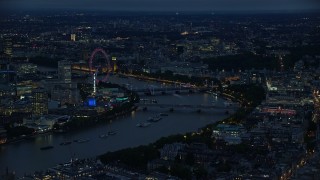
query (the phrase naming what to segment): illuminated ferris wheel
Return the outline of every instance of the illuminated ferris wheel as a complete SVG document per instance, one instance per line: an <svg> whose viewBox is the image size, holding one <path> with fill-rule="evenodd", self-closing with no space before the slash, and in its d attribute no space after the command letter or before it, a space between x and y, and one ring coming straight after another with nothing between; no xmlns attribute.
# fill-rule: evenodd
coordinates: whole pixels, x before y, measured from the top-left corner
<svg viewBox="0 0 320 180"><path fill-rule="evenodd" d="M96 48L92 53L89 60L89 68L90 72L93 77L93 93L95 96L96 92L96 83L100 82L98 81L106 82L109 76L109 73L111 70L110 62L108 54L101 48ZM98 52L99 54L99 52L102 54L102 58L100 58L97 60L95 60L95 57ZM99 74L104 74L100 80L99 79L97 76Z"/></svg>

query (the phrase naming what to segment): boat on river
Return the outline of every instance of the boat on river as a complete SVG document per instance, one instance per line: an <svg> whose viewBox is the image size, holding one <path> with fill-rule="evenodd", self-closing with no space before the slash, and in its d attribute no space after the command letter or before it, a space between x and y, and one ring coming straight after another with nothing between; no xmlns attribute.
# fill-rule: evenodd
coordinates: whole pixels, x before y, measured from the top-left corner
<svg viewBox="0 0 320 180"><path fill-rule="evenodd" d="M161 120L163 118L159 116L153 116L155 117L151 117L147 120L150 122L157 122Z"/></svg>
<svg viewBox="0 0 320 180"><path fill-rule="evenodd" d="M73 142L69 141L66 141L68 142L63 142L59 144L61 145L69 145Z"/></svg>
<svg viewBox="0 0 320 180"><path fill-rule="evenodd" d="M167 116L169 115L165 113L161 113L158 115L163 116Z"/></svg>
<svg viewBox="0 0 320 180"><path fill-rule="evenodd" d="M106 134L110 135L114 135L118 133L115 131L108 131L109 132Z"/></svg>
<svg viewBox="0 0 320 180"><path fill-rule="evenodd" d="M76 140L73 142L82 143L89 142L91 140L89 139L78 139L80 140Z"/></svg>
<svg viewBox="0 0 320 180"><path fill-rule="evenodd" d="M139 123L135 126L140 127L147 127L151 125L151 123L145 122L141 123Z"/></svg>
<svg viewBox="0 0 320 180"><path fill-rule="evenodd" d="M104 138L108 137L108 134L100 134L99 136L100 138Z"/></svg>

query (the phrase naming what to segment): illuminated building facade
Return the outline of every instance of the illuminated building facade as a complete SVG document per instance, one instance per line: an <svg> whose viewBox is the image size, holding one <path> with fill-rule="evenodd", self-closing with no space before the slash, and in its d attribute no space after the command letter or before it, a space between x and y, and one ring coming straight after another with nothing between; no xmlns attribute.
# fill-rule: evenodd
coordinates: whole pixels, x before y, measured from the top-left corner
<svg viewBox="0 0 320 180"><path fill-rule="evenodd" d="M32 91L32 111L33 115L39 116L40 115L48 114L48 93L43 89L39 88Z"/></svg>
<svg viewBox="0 0 320 180"><path fill-rule="evenodd" d="M16 91L14 87L15 86L3 84L0 84L0 97L6 98L8 97L12 97L16 95Z"/></svg>
<svg viewBox="0 0 320 180"><path fill-rule="evenodd" d="M18 76L23 76L27 74L36 74L37 70L37 66L36 64L28 63L21 63L23 64L18 64L16 68L16 72Z"/></svg>
<svg viewBox="0 0 320 180"><path fill-rule="evenodd" d="M71 41L76 41L76 34L71 34L70 37Z"/></svg>
<svg viewBox="0 0 320 180"><path fill-rule="evenodd" d="M10 37L6 37L4 40L4 54L11 58L12 56L12 38Z"/></svg>

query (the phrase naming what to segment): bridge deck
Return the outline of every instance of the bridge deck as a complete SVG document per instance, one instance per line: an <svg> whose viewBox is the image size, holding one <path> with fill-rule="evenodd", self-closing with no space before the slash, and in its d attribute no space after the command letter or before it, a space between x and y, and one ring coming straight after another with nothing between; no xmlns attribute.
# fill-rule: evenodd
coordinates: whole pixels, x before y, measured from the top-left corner
<svg viewBox="0 0 320 180"><path fill-rule="evenodd" d="M182 104L165 104L149 103L139 103L136 105L143 106L147 106L160 107L177 108L190 108L207 109L211 109L209 108L218 109L234 109L237 107L235 106L224 106L208 105L198 105Z"/></svg>
<svg viewBox="0 0 320 180"><path fill-rule="evenodd" d="M159 87L161 88L157 87L155 88L148 88L136 89L132 89L136 92L146 92L155 91L153 92L159 91L157 92L161 91L165 92L166 91L185 91L187 90L198 91L207 90L205 89L197 88L181 87L182 88L178 87L171 87L167 88Z"/></svg>

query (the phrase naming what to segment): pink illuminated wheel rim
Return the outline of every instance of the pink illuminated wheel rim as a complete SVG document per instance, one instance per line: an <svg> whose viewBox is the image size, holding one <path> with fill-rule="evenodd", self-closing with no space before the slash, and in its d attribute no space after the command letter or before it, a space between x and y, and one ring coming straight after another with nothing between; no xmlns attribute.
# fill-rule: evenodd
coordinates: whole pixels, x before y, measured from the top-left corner
<svg viewBox="0 0 320 180"><path fill-rule="evenodd" d="M101 80L102 82L106 82L109 76L110 70L111 69L110 62L108 55L102 48L96 48L92 53L89 60L89 68L90 72L92 75L99 70L100 67L93 67L93 60L97 52L98 54L98 52L102 53L102 54L106 60L106 63L103 65L105 65L107 69L107 73L106 74ZM97 80L96 78L96 82L99 82L98 78Z"/></svg>

